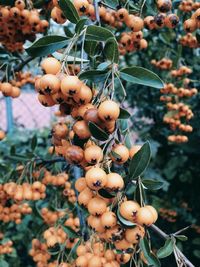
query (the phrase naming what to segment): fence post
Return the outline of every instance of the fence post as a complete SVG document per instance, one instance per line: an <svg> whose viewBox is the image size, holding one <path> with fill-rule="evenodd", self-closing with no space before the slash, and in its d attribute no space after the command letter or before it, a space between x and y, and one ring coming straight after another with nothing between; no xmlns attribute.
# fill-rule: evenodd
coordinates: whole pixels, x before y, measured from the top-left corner
<svg viewBox="0 0 200 267"><path fill-rule="evenodd" d="M14 127L13 120L13 114L12 105L12 101L11 97L5 97L6 105L6 110L7 126L7 132L9 133L13 131L13 125Z"/></svg>

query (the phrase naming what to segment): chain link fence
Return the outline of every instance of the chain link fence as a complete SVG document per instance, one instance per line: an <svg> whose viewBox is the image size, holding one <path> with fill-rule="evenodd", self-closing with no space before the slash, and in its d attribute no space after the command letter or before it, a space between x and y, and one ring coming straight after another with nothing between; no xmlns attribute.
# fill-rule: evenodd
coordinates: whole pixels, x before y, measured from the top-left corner
<svg viewBox="0 0 200 267"><path fill-rule="evenodd" d="M29 85L22 88L20 97L13 99L9 97L4 97L0 94L0 129L9 132L15 128L38 129L44 128L49 126L53 120L56 109L55 107L50 108L46 108L41 105L37 99L37 95L33 87Z"/></svg>

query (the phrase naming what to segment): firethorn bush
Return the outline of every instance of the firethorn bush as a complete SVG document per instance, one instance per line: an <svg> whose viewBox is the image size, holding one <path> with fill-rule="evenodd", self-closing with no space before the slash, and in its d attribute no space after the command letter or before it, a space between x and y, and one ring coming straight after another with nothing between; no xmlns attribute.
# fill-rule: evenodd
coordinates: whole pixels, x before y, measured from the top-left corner
<svg viewBox="0 0 200 267"><path fill-rule="evenodd" d="M55 119L49 129L29 131L17 129L10 133L0 130L0 263L1 267L15 266L64 267L177 266L194 266L200 257L198 220L199 216L198 204L199 166L195 159L199 155L198 106L199 102L198 91L199 51L200 3L196 1L166 0L146 1L100 0L59 0L45 1L1 0L0 5L1 78L0 89L3 97L19 98L24 85L31 84L36 93L38 102L45 108L56 107ZM184 233L190 226L189 241Z"/></svg>

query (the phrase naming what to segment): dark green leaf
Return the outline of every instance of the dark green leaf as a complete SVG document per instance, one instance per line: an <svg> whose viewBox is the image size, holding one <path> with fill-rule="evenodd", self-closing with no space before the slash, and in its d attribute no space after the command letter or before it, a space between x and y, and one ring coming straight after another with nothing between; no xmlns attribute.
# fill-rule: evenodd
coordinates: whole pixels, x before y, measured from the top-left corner
<svg viewBox="0 0 200 267"><path fill-rule="evenodd" d="M136 224L127 220L120 215L119 208L117 211L117 216L119 220L124 226L129 227L135 227L136 225Z"/></svg>
<svg viewBox="0 0 200 267"><path fill-rule="evenodd" d="M79 34L82 30L86 23L88 19L86 18L82 18L84 19L79 20L75 27L75 32Z"/></svg>
<svg viewBox="0 0 200 267"><path fill-rule="evenodd" d="M181 241L187 241L188 239L188 237L184 235L176 235L175 237Z"/></svg>
<svg viewBox="0 0 200 267"><path fill-rule="evenodd" d="M194 250L193 253L197 258L200 258L200 250Z"/></svg>
<svg viewBox="0 0 200 267"><path fill-rule="evenodd" d="M158 190L162 188L164 184L163 183L163 182L153 179L143 179L142 181L143 185L149 189L150 190Z"/></svg>
<svg viewBox="0 0 200 267"><path fill-rule="evenodd" d="M127 67L129 68L125 68L120 71L120 77L125 80L132 83L144 85L160 89L164 87L164 83L163 82L158 76L158 75L147 69L140 67Z"/></svg>
<svg viewBox="0 0 200 267"><path fill-rule="evenodd" d="M0 0L0 5L6 6L10 5L8 6L13 6L15 1L16 0Z"/></svg>
<svg viewBox="0 0 200 267"><path fill-rule="evenodd" d="M74 35L70 30L68 26L64 26L63 28L66 36L70 38L72 38Z"/></svg>
<svg viewBox="0 0 200 267"><path fill-rule="evenodd" d="M109 38L106 42L104 49L104 53L107 59L111 61L111 62L118 63L119 59L119 53L118 46L117 42L115 38Z"/></svg>
<svg viewBox="0 0 200 267"><path fill-rule="evenodd" d="M0 267L9 267L9 266L8 262L0 258Z"/></svg>
<svg viewBox="0 0 200 267"><path fill-rule="evenodd" d="M93 137L97 139L98 140L102 141L106 141L109 137L110 136L94 123L93 122L89 122L89 129Z"/></svg>
<svg viewBox="0 0 200 267"><path fill-rule="evenodd" d="M86 53L90 56L95 56L96 53L98 49L99 44L95 41L85 41L84 45L84 49Z"/></svg>
<svg viewBox="0 0 200 267"><path fill-rule="evenodd" d="M198 42L199 44L200 42L200 34L198 33L196 33L196 38Z"/></svg>
<svg viewBox="0 0 200 267"><path fill-rule="evenodd" d="M106 190L104 189L100 189L98 192L102 197L107 198L112 198L116 195L112 194Z"/></svg>
<svg viewBox="0 0 200 267"><path fill-rule="evenodd" d="M157 252L157 256L160 258L164 258L167 257L172 254L172 253L174 249L174 240L173 240L170 238L166 240L164 246L160 248Z"/></svg>
<svg viewBox="0 0 200 267"><path fill-rule="evenodd" d="M152 253L148 242L146 237L142 239L141 239L139 244L142 251L143 251L145 259L147 260L148 264L148 266L160 267L161 266L160 262L156 256Z"/></svg>
<svg viewBox="0 0 200 267"><path fill-rule="evenodd" d="M32 151L34 151L37 145L37 137L38 136L34 135L31 141L31 147Z"/></svg>
<svg viewBox="0 0 200 267"><path fill-rule="evenodd" d="M105 0L103 1L111 7L115 8L119 5L119 1L117 0Z"/></svg>
<svg viewBox="0 0 200 267"><path fill-rule="evenodd" d="M10 155L15 155L16 151L16 148L13 144L10 148Z"/></svg>
<svg viewBox="0 0 200 267"><path fill-rule="evenodd" d="M151 155L151 151L149 142L147 141L141 148L133 157L130 162L129 169L129 174L131 179L138 177L144 172L148 165L150 160Z"/></svg>
<svg viewBox="0 0 200 267"><path fill-rule="evenodd" d="M33 2L33 6L36 8L40 8L44 6L46 4L46 0L37 0Z"/></svg>
<svg viewBox="0 0 200 267"><path fill-rule="evenodd" d="M66 234L67 232L68 237L71 238L75 238L79 237L77 233L71 228L67 226L62 226L62 227L65 232Z"/></svg>
<svg viewBox="0 0 200 267"><path fill-rule="evenodd" d="M113 33L109 30L105 28L98 26L93 25L89 25L87 28L86 33L86 40L93 41L106 41L110 38L114 38L114 37Z"/></svg>
<svg viewBox="0 0 200 267"><path fill-rule="evenodd" d="M131 115L127 110L120 107L120 112L119 119L128 119Z"/></svg>
<svg viewBox="0 0 200 267"><path fill-rule="evenodd" d="M54 35L50 35L52 36L46 36L39 39L35 42L28 48L27 47L26 51L30 56L34 57L38 57L45 56L54 52L59 49L63 48L67 43L67 38L62 36Z"/></svg>
<svg viewBox="0 0 200 267"><path fill-rule="evenodd" d="M74 6L72 2L69 0L59 0L59 5L63 13L67 19L71 22L75 24L80 20L80 18L77 11Z"/></svg>
<svg viewBox="0 0 200 267"><path fill-rule="evenodd" d="M82 80L84 80L88 79L94 81L101 80L105 77L108 72L107 70L88 70L90 71L86 71L79 74L79 78Z"/></svg>

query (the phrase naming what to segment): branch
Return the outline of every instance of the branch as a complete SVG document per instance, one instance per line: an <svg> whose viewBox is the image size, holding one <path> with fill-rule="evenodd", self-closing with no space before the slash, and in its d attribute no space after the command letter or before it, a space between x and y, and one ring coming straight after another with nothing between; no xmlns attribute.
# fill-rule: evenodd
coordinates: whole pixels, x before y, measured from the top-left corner
<svg viewBox="0 0 200 267"><path fill-rule="evenodd" d="M14 67L14 72L18 72L19 71L28 63L34 59L33 57L28 56L27 58ZM2 81L3 83L6 79L6 74L4 74L4 76L2 77Z"/></svg>
<svg viewBox="0 0 200 267"><path fill-rule="evenodd" d="M99 25L100 25L100 21L99 10L99 0L93 0L93 2L95 10L95 14L96 20L98 24Z"/></svg>
<svg viewBox="0 0 200 267"><path fill-rule="evenodd" d="M163 239L165 240L171 236L167 234L154 224L149 227ZM191 267L195 267L187 258L176 245L175 247L176 251L177 251L182 259L186 265L186 266Z"/></svg>

